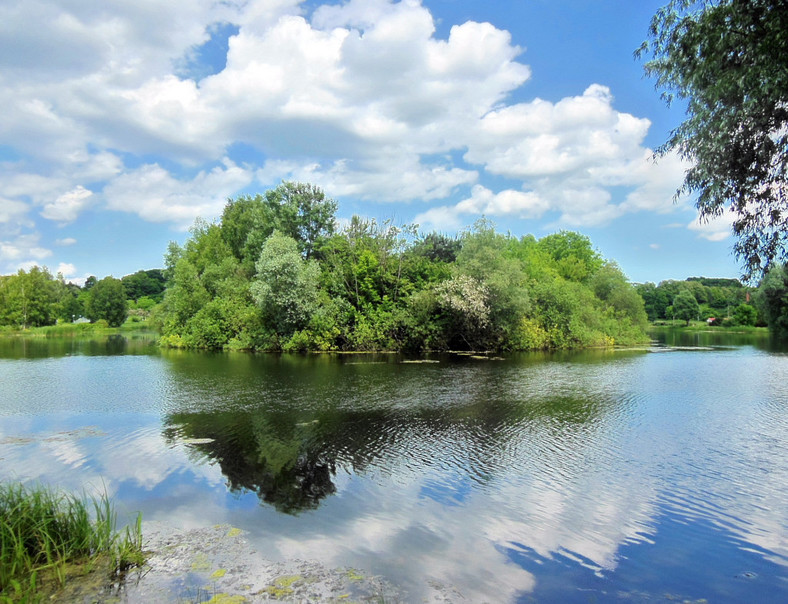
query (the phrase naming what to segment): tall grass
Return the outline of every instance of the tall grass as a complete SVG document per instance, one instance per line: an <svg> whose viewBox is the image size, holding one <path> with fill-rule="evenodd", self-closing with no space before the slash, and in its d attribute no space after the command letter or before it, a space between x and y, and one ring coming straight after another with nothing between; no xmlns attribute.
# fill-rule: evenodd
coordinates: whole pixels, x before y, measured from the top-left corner
<svg viewBox="0 0 788 604"><path fill-rule="evenodd" d="M143 563L141 528L141 518L122 535L116 532L116 515L106 495L96 498L78 497L42 487L29 488L18 484L0 485L0 603L20 601L35 601L41 598L41 588L51 591L62 588L69 574L84 574L104 567L115 577L129 568Z"/></svg>

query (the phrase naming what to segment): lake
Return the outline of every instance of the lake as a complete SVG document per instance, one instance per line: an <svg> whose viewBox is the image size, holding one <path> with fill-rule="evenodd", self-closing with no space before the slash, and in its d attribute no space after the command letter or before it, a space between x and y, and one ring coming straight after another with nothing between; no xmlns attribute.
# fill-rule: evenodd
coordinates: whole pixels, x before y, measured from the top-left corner
<svg viewBox="0 0 788 604"><path fill-rule="evenodd" d="M158 350L153 335L113 336L98 340L0 338L0 480L40 482L75 491L105 490L114 498L122 522L141 510L144 519L186 529L225 523L243 529L256 548L271 560L298 558L364 570L397 585L406 601L420 602L435 584L456 590L456 600L502 602L684 601L767 602L788 601L788 354L764 337L664 331L656 335L660 343L642 349L511 355L497 359L445 354L413 359L392 354L282 355Z"/></svg>

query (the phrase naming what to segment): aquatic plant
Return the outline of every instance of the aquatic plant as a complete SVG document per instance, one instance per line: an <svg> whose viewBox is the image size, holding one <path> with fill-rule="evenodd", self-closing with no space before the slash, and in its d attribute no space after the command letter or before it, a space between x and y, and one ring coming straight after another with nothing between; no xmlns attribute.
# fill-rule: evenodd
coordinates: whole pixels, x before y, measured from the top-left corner
<svg viewBox="0 0 788 604"><path fill-rule="evenodd" d="M63 587L68 576L84 575L102 568L107 569L112 577L120 577L127 570L144 562L141 532L141 517L122 534L116 532L116 515L107 496L93 497L79 497L44 487L28 487L18 484L2 484L0 488L0 602L35 601L41 597L41 592L55 592Z"/></svg>

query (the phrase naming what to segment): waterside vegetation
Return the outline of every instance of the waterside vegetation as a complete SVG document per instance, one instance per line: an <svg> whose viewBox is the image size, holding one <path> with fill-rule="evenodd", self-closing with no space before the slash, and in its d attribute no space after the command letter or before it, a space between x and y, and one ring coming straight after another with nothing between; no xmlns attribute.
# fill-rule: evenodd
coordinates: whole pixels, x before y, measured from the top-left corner
<svg viewBox="0 0 788 604"><path fill-rule="evenodd" d="M726 327L768 326L775 335L788 334L788 286L784 267L775 264L755 289L733 279L693 278L632 286L615 262L602 257L586 236L565 230L540 238L498 233L491 222L483 218L457 236L419 232L417 225L399 225L355 216L340 227L336 215L337 203L314 185L287 182L263 194L229 199L219 220L213 223L197 220L183 246L170 242L163 269L140 270L121 279L89 277L82 288L38 267L0 278L0 333L55 337L107 332L112 329L145 328L159 331L163 347L263 351L500 351L568 349L644 343L649 323L704 321Z"/></svg>
<svg viewBox="0 0 788 604"><path fill-rule="evenodd" d="M45 487L28 487L17 484L1 484L0 489L0 602L33 602L58 596L69 578L83 577L92 573L104 573L102 583L109 583L109 578L120 578L127 570L144 562L140 518L122 534L116 531L116 514L107 496L90 498L61 493Z"/></svg>
<svg viewBox="0 0 788 604"><path fill-rule="evenodd" d="M183 247L172 243L165 258L168 286L162 305L154 315L162 333L162 344L170 347L280 351L374 351L563 349L635 343L645 340L646 317L642 300L615 263L601 257L587 237L573 232L558 232L539 239L498 233L489 221L482 219L456 238L437 233L419 234L417 227L354 217L340 229L335 218L336 203L311 184L285 183L263 195L229 200L219 222L197 222Z"/></svg>

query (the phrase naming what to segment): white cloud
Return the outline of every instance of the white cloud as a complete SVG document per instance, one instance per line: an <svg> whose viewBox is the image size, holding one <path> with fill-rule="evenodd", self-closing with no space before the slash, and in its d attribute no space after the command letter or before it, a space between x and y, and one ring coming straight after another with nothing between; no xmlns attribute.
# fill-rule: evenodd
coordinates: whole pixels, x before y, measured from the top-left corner
<svg viewBox="0 0 788 604"><path fill-rule="evenodd" d="M146 165L116 178L105 189L104 193L108 207L113 210L136 213L145 220L153 222L170 222L183 229L188 228L197 216L212 217L220 213L228 196L249 184L253 177L252 173L225 159L223 165L207 172L202 170L191 180L179 180L157 164Z"/></svg>
<svg viewBox="0 0 788 604"><path fill-rule="evenodd" d="M623 208L628 211L651 211L659 213L667 213L679 208L686 208L690 201L686 196L681 196L674 202L675 193L683 181L685 171L689 168L689 164L683 160L674 152L654 160L652 150L644 149L641 158L633 160L627 168L630 180L641 183L638 187L627 195Z"/></svg>
<svg viewBox="0 0 788 604"><path fill-rule="evenodd" d="M59 239L55 240L55 245L62 246L69 246L73 245L77 243L77 240L74 238L62 238L64 239Z"/></svg>
<svg viewBox="0 0 788 604"><path fill-rule="evenodd" d="M24 202L0 197L0 224L21 221L29 209L28 205Z"/></svg>
<svg viewBox="0 0 788 604"><path fill-rule="evenodd" d="M722 241L728 238L732 233L732 225L735 219L735 215L730 210L726 209L722 215L709 219L703 219L697 218L692 222L686 225L688 229L697 233L699 237L714 242Z"/></svg>
<svg viewBox="0 0 788 604"><path fill-rule="evenodd" d="M478 177L478 172L439 164L430 166L419 162L417 158L392 154L383 153L355 162L340 160L324 168L319 162L305 165L296 162L278 161L267 162L263 168L257 172L258 181L265 186L275 185L284 179L316 183L333 196L351 196L378 201L401 201L442 199L452 194L458 187L474 183Z"/></svg>
<svg viewBox="0 0 788 604"><path fill-rule="evenodd" d="M532 75L510 33L488 23L466 22L452 26L447 39L437 39L433 14L417 0L358 0L316 7L311 16L299 0L188 0L123 2L34 0L0 7L0 63L5 85L0 88L0 138L26 158L17 165L0 165L7 203L0 209L0 221L21 226L28 204L40 207L41 217L63 223L74 221L90 203L183 228L197 216L216 217L226 200L253 181L273 186L283 179L309 180L321 186L332 196L385 202L440 201L472 188L464 200L422 212L416 220L458 225L461 216L477 213L538 219L553 212L561 224L575 226L602 225L629 211L671 211L670 199L684 167L672 156L654 166L643 143L650 121L616 110L610 89L597 83L566 99L512 103L507 100ZM239 31L229 39L225 68L196 82L180 70L209 38L217 23L233 23ZM230 162L236 143L250 146L264 158L253 167ZM494 192L485 179L492 174L514 181ZM627 188L623 202L610 196L611 187Z"/></svg>
<svg viewBox="0 0 788 604"><path fill-rule="evenodd" d="M418 215L414 221L423 226L427 225L439 230L455 230L468 221L460 216L478 215L497 216L512 216L520 218L539 218L550 208L550 204L533 191L526 192L511 190L506 190L496 193L479 184L472 187L471 196L452 207L446 206L431 209Z"/></svg>
<svg viewBox="0 0 788 604"><path fill-rule="evenodd" d="M414 222L419 225L421 230L426 231L430 230L445 231L455 231L465 225L455 207L443 206L439 206L428 210L419 214L414 218Z"/></svg>
<svg viewBox="0 0 788 604"><path fill-rule="evenodd" d="M93 192L84 188L80 185L70 191L59 196L52 202L45 204L41 213L44 218L63 223L73 222L85 208L89 206Z"/></svg>
<svg viewBox="0 0 788 604"><path fill-rule="evenodd" d="M40 265L42 260L52 256L52 251L39 245L40 236L36 233L29 233L20 235L4 240L0 240L0 274L8 274L14 272L20 268L27 269L35 265Z"/></svg>
<svg viewBox="0 0 788 604"><path fill-rule="evenodd" d="M63 277L68 278L74 276L76 272L76 267L70 263L66 263L60 262L55 270L55 274L61 273Z"/></svg>

